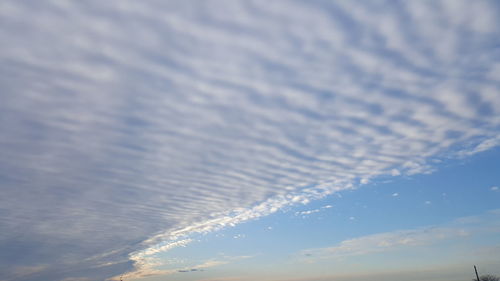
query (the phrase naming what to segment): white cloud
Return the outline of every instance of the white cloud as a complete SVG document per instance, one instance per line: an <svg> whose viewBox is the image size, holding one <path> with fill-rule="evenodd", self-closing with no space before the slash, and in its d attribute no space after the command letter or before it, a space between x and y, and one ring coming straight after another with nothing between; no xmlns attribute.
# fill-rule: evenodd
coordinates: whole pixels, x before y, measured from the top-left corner
<svg viewBox="0 0 500 281"><path fill-rule="evenodd" d="M466 149L462 151L458 152L458 155L463 156L461 157L468 156L469 156L480 152L488 150L499 145L500 143L500 137L495 137L497 138L490 138L483 141L478 144L470 149Z"/></svg>
<svg viewBox="0 0 500 281"><path fill-rule="evenodd" d="M500 232L499 222L500 211L497 209L478 216L460 218L440 226L431 226L380 233L358 237L342 241L336 245L330 247L311 249L305 249L298 254L299 257L308 257L308 259L328 259L332 258L336 259L341 258L393 251L400 249L404 249L408 250L408 247L421 247L427 245L431 245L453 239L460 239L473 236L478 237L485 234L489 235Z"/></svg>
<svg viewBox="0 0 500 281"><path fill-rule="evenodd" d="M398 197L399 195L399 193L393 193L392 196L394 197Z"/></svg>
<svg viewBox="0 0 500 281"><path fill-rule="evenodd" d="M376 252L382 252L405 246L419 246L428 244L436 241L437 240L466 235L467 233L459 230L443 229L438 228L434 229L428 229L408 230L378 234L342 241L338 246L322 249L326 255L340 257L346 256L363 255Z"/></svg>
<svg viewBox="0 0 500 281"><path fill-rule="evenodd" d="M300 215L304 216L302 215L309 215L311 214L320 212L320 209L315 209L311 210L296 212L295 214L296 216Z"/></svg>
<svg viewBox="0 0 500 281"><path fill-rule="evenodd" d="M194 241L191 239L182 239L184 240L173 241L175 242L161 243L147 249L136 254L131 256L131 259L137 261L145 257L154 255L154 254L167 251L174 248L179 247L184 247Z"/></svg>
<svg viewBox="0 0 500 281"><path fill-rule="evenodd" d="M165 265L160 262L156 259L153 261L148 261L148 263L141 264L142 266L137 268L132 272L127 273L119 276L114 276L108 280L114 280L116 281L124 279L138 279L147 277L158 276L162 276L175 274L179 273L194 272L231 263L237 261L244 259L252 258L254 256L226 256L219 259L213 259L207 260L203 262L186 267L187 266L160 270L155 268L155 266Z"/></svg>
<svg viewBox="0 0 500 281"><path fill-rule="evenodd" d="M492 191L498 191L499 189L499 187L497 186L493 186L489 189Z"/></svg>
<svg viewBox="0 0 500 281"><path fill-rule="evenodd" d="M251 10L241 1L207 1L203 8L180 1L85 1L44 3L7 0L0 5L0 74L1 117L0 163L1 191L0 206L10 214L6 220L0 238L15 246L20 235L43 246L40 250L25 248L15 251L52 264L74 269L116 263L95 280L123 270L127 258L168 249L167 245L192 232L207 232L271 214L290 204L304 204L332 193L376 181L376 177L428 173L434 169L431 159L471 155L497 146L500 117L494 48L498 35L490 2L461 5L437 5L418 1L390 7L360 2L256 2ZM0 272L13 273L19 264L0 258ZM72 245L73 260L65 259L58 253ZM63 279L71 276L55 276L47 280ZM344 17L334 16L328 11L335 11Z"/></svg>
<svg viewBox="0 0 500 281"><path fill-rule="evenodd" d="M392 169L391 171L391 175L393 176L397 176L401 175L400 171L396 169Z"/></svg>
<svg viewBox="0 0 500 281"><path fill-rule="evenodd" d="M329 209L333 207L332 205L326 205L322 207L317 209L307 210L303 211L299 211L295 212L295 216L305 216L316 213L320 212L325 209Z"/></svg>

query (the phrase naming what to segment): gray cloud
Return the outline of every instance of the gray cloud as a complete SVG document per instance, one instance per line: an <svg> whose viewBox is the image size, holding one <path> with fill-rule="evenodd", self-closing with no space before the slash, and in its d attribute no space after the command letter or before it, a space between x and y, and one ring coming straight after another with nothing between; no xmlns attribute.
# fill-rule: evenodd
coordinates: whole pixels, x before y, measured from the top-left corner
<svg viewBox="0 0 500 281"><path fill-rule="evenodd" d="M2 1L0 8L0 132L0 229L0 280L62 280L66 278L104 279L131 269L130 255L141 256L141 250L188 231L205 231L272 213L286 204L305 202L383 175L425 173L433 170L430 160L435 158L462 157L499 145L500 109L500 55L498 51L498 4L492 1L466 1L374 3L331 3L327 1L210 1L182 3L178 1L73 1Z"/></svg>

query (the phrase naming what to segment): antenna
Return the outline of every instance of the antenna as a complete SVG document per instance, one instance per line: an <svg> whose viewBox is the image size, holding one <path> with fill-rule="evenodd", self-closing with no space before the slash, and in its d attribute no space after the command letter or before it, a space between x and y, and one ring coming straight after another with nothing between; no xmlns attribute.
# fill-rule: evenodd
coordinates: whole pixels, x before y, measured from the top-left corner
<svg viewBox="0 0 500 281"><path fill-rule="evenodd" d="M477 279L477 281L480 281L477 269L475 265L474 264L474 268Z"/></svg>

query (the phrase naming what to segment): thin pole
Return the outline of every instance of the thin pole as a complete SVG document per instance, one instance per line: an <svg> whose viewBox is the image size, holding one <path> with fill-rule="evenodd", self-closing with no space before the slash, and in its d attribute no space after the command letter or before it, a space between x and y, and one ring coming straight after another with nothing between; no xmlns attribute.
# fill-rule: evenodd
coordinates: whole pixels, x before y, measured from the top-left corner
<svg viewBox="0 0 500 281"><path fill-rule="evenodd" d="M477 281L480 281L477 269L475 265L474 264L474 268L477 279Z"/></svg>

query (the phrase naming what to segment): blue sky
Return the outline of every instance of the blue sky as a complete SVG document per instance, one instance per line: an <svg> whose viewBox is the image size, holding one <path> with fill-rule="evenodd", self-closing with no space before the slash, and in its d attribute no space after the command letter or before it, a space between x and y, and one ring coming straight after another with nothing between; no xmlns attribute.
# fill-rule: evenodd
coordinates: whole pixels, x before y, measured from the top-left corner
<svg viewBox="0 0 500 281"><path fill-rule="evenodd" d="M311 203L287 208L275 214L216 232L192 236L190 243L157 256L166 261L162 268L178 270L167 277L150 277L145 280L201 280L208 275L217 281L222 275L233 278L227 280L250 280L252 275L267 280L294 280L299 276L304 280L317 280L309 278L334 278L333 280L364 280L370 273L391 280L421 280L417 278L436 278L434 280L465 280L471 273L470 262L481 264L483 269L498 275L499 216L498 203L500 199L500 193L494 184L500 180L500 175L497 171L500 150L494 149L488 153L483 153L462 161L441 164L441 169L433 174L393 178L389 181L339 193ZM202 267L210 262L217 265L212 268Z"/></svg>
<svg viewBox="0 0 500 281"><path fill-rule="evenodd" d="M362 280L374 277L385 280L470 280L471 266L478 263L482 272L498 274L500 187L498 167L500 136L500 5L495 1L231 1L227 0L199 1L12 1L0 2L0 215L0 280L52 280L75 281L112 280L175 280L218 281L255 280Z"/></svg>

